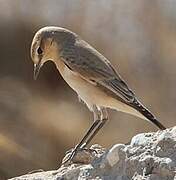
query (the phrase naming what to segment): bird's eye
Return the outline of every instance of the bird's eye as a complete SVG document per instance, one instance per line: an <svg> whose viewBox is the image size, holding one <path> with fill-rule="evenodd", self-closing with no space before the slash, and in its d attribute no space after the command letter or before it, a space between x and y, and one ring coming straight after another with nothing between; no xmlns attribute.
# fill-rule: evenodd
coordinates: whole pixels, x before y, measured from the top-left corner
<svg viewBox="0 0 176 180"><path fill-rule="evenodd" d="M40 48L42 47L38 47L37 52L40 56L43 52L44 51Z"/></svg>

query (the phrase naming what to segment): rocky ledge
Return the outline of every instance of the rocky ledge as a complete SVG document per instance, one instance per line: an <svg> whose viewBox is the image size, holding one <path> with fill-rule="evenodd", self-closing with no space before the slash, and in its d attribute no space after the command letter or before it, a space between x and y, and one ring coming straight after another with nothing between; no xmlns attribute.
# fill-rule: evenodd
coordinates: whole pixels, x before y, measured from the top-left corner
<svg viewBox="0 0 176 180"><path fill-rule="evenodd" d="M45 171L23 175L23 176L13 178L10 180L78 180L88 180L92 179L103 180L165 180L176 180L176 127L171 128L163 131L148 133L139 134L133 137L130 143L126 145L124 144L117 144L113 145L110 149L105 149L98 145L91 146L90 150L85 150L78 153L73 162L73 163L62 165L59 169L45 172Z"/></svg>

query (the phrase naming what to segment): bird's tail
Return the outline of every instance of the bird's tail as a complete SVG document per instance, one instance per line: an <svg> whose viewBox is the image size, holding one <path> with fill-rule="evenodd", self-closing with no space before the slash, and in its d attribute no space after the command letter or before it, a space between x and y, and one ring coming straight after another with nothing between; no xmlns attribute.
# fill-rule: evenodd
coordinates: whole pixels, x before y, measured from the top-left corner
<svg viewBox="0 0 176 180"><path fill-rule="evenodd" d="M156 118L153 114L142 105L142 103L141 103L136 99L134 99L133 103L130 104L131 106L139 112L148 120L154 124L160 129L163 130L167 128L163 126Z"/></svg>

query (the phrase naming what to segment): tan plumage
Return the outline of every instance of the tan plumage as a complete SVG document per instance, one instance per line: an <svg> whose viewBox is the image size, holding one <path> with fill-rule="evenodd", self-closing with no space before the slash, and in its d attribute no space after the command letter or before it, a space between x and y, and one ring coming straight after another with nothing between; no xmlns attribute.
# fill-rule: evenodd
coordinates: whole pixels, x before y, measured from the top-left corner
<svg viewBox="0 0 176 180"><path fill-rule="evenodd" d="M58 27L46 27L39 30L34 37L31 47L31 56L35 66L34 76L37 76L40 68L46 61L51 60L55 63L59 71L65 80L77 93L80 98L86 103L90 110L94 112L94 118L100 118L101 124L102 124L103 119L107 119L106 107L112 108L121 111L131 114L150 121L157 125L161 130L166 128L139 102L134 94L120 76L114 69L110 62L101 54L86 42L82 40L79 36L72 32L66 29ZM97 114L100 113L101 117Z"/></svg>

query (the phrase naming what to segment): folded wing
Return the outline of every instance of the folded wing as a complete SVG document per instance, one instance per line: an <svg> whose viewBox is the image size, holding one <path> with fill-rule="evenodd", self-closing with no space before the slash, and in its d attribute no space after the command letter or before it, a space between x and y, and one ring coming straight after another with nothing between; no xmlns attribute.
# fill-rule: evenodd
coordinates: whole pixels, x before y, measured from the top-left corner
<svg viewBox="0 0 176 180"><path fill-rule="evenodd" d="M122 99L127 102L133 102L134 98L135 98L134 93L130 90L126 84L122 79L119 74L115 71L109 61L102 55L87 43L85 41L78 39L74 44L66 45L65 46L62 51L61 57L64 62L70 69L76 73L78 73L81 77L90 82L90 81L112 92Z"/></svg>

